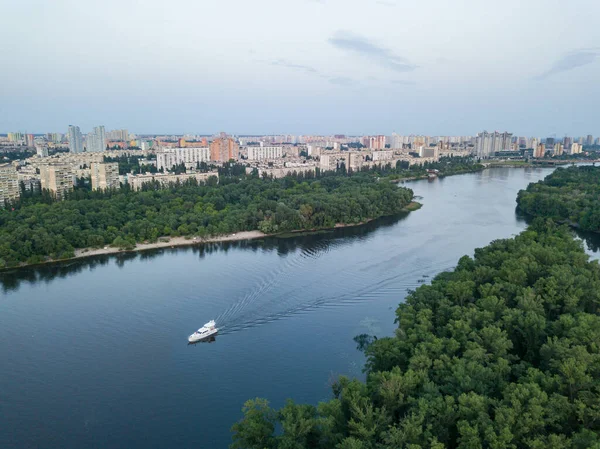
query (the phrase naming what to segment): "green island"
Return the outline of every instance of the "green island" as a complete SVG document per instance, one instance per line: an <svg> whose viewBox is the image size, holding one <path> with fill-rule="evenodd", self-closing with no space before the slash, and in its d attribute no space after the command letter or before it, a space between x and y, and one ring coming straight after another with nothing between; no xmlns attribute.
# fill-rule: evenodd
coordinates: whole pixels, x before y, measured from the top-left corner
<svg viewBox="0 0 600 449"><path fill-rule="evenodd" d="M590 166L560 168L556 170L542 181L530 184L527 188L518 193L517 202L519 210L528 215L535 217L551 218L556 221L570 224L585 231L600 232L600 167Z"/></svg>
<svg viewBox="0 0 600 449"><path fill-rule="evenodd" d="M441 272L430 283L412 291L396 311L397 330L394 337L378 338L364 334L354 339L366 354L366 382L342 377L333 384L333 398L316 406L296 403L290 400L279 410L272 409L265 399L255 398L244 403L242 419L233 425L233 449L442 449L446 448L469 449L489 448L500 449L600 449L600 268L597 262L590 262L580 242L574 239L568 227L538 218L516 238L497 240L475 251L474 257L462 256L453 272Z"/></svg>
<svg viewBox="0 0 600 449"><path fill-rule="evenodd" d="M20 201L0 210L0 269L74 258L77 252L109 247L132 251L140 243L153 243L175 237L198 238L203 239L246 231L259 231L265 234L275 234L293 231L313 230L360 224L382 217L416 210L421 206L413 200L412 190L396 185L397 180L427 177L427 170L438 170L440 177L483 170L483 166L468 158L448 158L436 162L410 166L406 163L384 164L353 173L342 165L335 171L307 174L292 172L284 178L259 177L257 172L246 174L245 166L229 162L218 168L219 179L211 178L205 185L190 181L165 187L155 183L149 183L137 192L125 185L112 191L92 191L89 180L79 179L75 188L64 201L57 201L45 190L36 195L24 190ZM128 169L143 169L139 157L125 157L117 161ZM199 169L209 170L208 166Z"/></svg>
<svg viewBox="0 0 600 449"><path fill-rule="evenodd" d="M75 248L96 248L110 245L124 249L133 249L138 242L153 242L164 236L212 236L254 230L269 234L293 230L331 228L339 224L353 224L400 213L414 199L412 190L369 175L343 176L335 174L311 179L263 179L251 177L240 180L231 178L220 183L214 178L205 185L189 182L164 189L157 185L147 185L140 191L121 189L109 192L77 191L67 200L58 202L26 202L14 210L0 210L0 268L44 262L49 259L64 259L74 257Z"/></svg>

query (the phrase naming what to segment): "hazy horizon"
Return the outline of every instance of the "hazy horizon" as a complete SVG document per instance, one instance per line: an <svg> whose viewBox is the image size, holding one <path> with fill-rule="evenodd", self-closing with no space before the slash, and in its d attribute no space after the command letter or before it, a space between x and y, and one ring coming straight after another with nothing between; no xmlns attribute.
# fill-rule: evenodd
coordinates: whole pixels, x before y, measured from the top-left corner
<svg viewBox="0 0 600 449"><path fill-rule="evenodd" d="M76 124L85 132L102 123L108 129L126 128L136 134L203 134L210 130L253 135L284 134L361 135L376 134L473 135L482 131L508 131L521 136L600 136L596 110L600 102L600 29L592 24L600 12L600 4L592 0L577 0L563 4L532 0L524 4L516 0L499 2L426 0L417 4L403 0L305 0L244 2L240 0L176 0L172 2L125 0L77 2L70 0L24 0L0 4L0 14L7 19L0 33L8 63L0 75L0 132L24 131L29 133L66 132L68 124Z"/></svg>

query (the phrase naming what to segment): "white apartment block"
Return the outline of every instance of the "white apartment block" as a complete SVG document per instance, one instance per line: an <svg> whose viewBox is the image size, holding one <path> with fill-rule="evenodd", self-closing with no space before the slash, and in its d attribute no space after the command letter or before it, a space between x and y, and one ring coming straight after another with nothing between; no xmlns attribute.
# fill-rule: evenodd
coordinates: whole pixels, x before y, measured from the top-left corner
<svg viewBox="0 0 600 449"><path fill-rule="evenodd" d="M218 178L218 172L213 172L201 173L179 174L180 175L164 173L150 174L151 173L134 175L134 174L128 175L128 182L133 190L140 190L144 184L155 181L159 182L161 186L165 186L169 184L178 182L182 183L190 179L194 179L199 182L206 182L210 177L214 176Z"/></svg>
<svg viewBox="0 0 600 449"><path fill-rule="evenodd" d="M90 168L91 184L93 190L105 190L116 189L120 187L119 176L119 168L118 163L92 163Z"/></svg>
<svg viewBox="0 0 600 449"><path fill-rule="evenodd" d="M283 157L283 146L247 146L248 160L259 160L274 159L278 159Z"/></svg>
<svg viewBox="0 0 600 449"><path fill-rule="evenodd" d="M20 196L18 174L15 167L11 164L0 164L0 207L4 207L6 201L12 201L17 200Z"/></svg>
<svg viewBox="0 0 600 449"><path fill-rule="evenodd" d="M372 154L372 160L374 161L391 160L393 157L394 152L391 150L385 150L383 151L373 151Z"/></svg>
<svg viewBox="0 0 600 449"><path fill-rule="evenodd" d="M191 163L206 162L210 161L210 147L186 147L184 148L167 148L157 152L156 154L157 158L157 168L159 169L170 170L174 165L178 165L182 163L187 164Z"/></svg>

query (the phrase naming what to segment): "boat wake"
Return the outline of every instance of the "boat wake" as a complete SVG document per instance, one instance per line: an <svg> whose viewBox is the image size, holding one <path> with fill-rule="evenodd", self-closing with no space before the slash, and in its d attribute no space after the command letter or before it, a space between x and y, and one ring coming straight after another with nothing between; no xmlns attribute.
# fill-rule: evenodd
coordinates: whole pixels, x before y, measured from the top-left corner
<svg viewBox="0 0 600 449"><path fill-rule="evenodd" d="M378 253L378 258L366 253L364 261L340 261L338 256L335 261L328 260L327 254L330 252L331 242L321 242L324 244L309 248L288 255L283 264L268 276L257 281L242 298L232 304L216 318L220 328L219 335L231 334L302 314L311 312L318 309L344 307L359 303L392 297L399 302L406 296L407 292L430 280L428 277L449 267L450 261L442 261L432 266L429 260L412 251L408 254L398 255L398 248L392 246ZM411 269L396 270L400 260ZM310 283L297 277L298 272L310 277ZM323 294L323 286L327 286L326 290L335 294ZM338 283L334 284L332 279L336 279Z"/></svg>

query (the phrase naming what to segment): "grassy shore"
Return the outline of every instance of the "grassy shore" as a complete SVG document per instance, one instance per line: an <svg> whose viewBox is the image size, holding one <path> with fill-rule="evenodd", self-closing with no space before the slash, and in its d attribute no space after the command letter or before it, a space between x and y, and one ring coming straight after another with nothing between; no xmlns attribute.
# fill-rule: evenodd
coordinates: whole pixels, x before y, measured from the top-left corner
<svg viewBox="0 0 600 449"><path fill-rule="evenodd" d="M405 206L404 210L411 212L420 209L422 206L422 204L418 202L414 201L413 201L406 206Z"/></svg>

